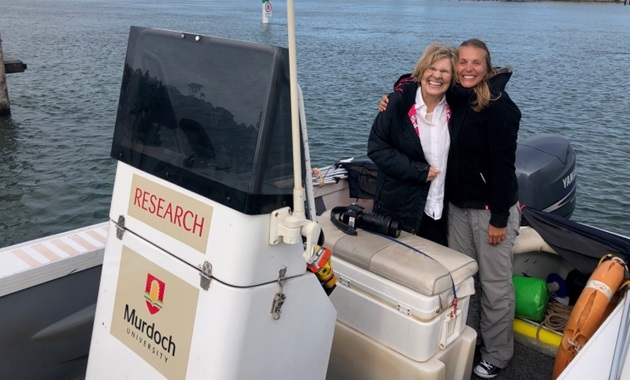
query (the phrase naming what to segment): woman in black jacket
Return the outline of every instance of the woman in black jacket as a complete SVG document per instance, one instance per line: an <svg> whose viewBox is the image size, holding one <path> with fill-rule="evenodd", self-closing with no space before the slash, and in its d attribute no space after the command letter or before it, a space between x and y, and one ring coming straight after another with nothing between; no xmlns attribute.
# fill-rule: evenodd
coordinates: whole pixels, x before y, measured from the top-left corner
<svg viewBox="0 0 630 380"><path fill-rule="evenodd" d="M513 355L513 343L512 324L515 306L514 289L512 281L512 248L519 230L521 213L518 202L518 186L515 170L515 159L521 112L505 91L505 87L511 75L510 71L493 69L487 46L481 40L473 39L462 43L458 50L457 76L460 84L447 95L454 111L450 126L452 147L449 157L447 182L449 247L469 255L478 262L479 271L475 277L476 294L471 297L467 324L476 329L483 344L480 350L481 360L474 368L474 373L481 378L494 378L507 366Z"/></svg>
<svg viewBox="0 0 630 380"><path fill-rule="evenodd" d="M390 94L390 102L385 112L379 113L373 124L368 143L368 155L379 168L374 207L374 213L391 216L398 220L401 229L425 237L441 244L447 245L444 209L444 188L447 160L450 141L448 129L449 107L446 101L445 93L454 82L454 61L456 56L454 48L440 44L430 44L422 55L415 68L410 82L401 86L398 90Z"/></svg>

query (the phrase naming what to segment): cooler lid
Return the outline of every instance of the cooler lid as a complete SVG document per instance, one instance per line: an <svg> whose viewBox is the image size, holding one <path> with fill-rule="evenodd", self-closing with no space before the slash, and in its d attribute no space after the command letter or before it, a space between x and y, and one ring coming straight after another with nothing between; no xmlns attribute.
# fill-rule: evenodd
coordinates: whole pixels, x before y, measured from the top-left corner
<svg viewBox="0 0 630 380"><path fill-rule="evenodd" d="M423 238L403 232L399 239L391 239L359 229L356 236L348 235L336 228L330 221L330 211L326 211L318 220L325 237L325 246L332 250L333 256L340 258L352 264L427 296L442 295L474 275L478 271L477 261L461 253Z"/></svg>

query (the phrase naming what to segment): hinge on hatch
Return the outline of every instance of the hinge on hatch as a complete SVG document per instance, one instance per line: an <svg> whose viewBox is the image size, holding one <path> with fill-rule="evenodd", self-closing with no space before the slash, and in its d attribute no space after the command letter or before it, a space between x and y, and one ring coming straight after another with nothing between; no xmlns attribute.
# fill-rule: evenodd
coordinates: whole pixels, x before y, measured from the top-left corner
<svg viewBox="0 0 630 380"><path fill-rule="evenodd" d="M116 237L121 241L125 230L125 218L123 215L119 215L118 220L116 224Z"/></svg>
<svg viewBox="0 0 630 380"><path fill-rule="evenodd" d="M212 264L207 261L204 261L203 264L199 265L199 268L201 272L200 275L200 286L202 289L208 291L212 276Z"/></svg>
<svg viewBox="0 0 630 380"><path fill-rule="evenodd" d="M411 311L410 307L401 303L399 304L397 304L397 309L400 313L404 315L409 316L411 315Z"/></svg>

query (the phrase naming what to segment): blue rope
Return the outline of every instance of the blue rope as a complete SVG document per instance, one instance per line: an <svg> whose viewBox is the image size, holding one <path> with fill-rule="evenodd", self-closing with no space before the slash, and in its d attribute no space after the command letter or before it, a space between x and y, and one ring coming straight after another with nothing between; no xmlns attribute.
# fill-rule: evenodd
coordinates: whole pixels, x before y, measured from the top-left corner
<svg viewBox="0 0 630 380"><path fill-rule="evenodd" d="M376 232L363 229L365 231L373 234L379 236L383 237L401 245L407 248L423 255L434 261L439 262L429 255L414 247L401 241L394 237ZM449 270L448 274L451 280L451 284L453 293L455 309L457 306L457 296L455 288L454 280Z"/></svg>

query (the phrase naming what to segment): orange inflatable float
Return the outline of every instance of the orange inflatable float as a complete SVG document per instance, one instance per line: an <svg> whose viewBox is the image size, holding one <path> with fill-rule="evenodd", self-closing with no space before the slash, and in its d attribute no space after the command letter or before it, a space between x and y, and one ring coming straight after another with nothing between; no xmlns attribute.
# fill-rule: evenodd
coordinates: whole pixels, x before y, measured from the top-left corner
<svg viewBox="0 0 630 380"><path fill-rule="evenodd" d="M612 309L609 304L614 295L624 281L626 265L622 259L607 254L600 261L597 267L590 277L575 305L567 322L555 360L552 378L555 380L563 371L592 336Z"/></svg>

